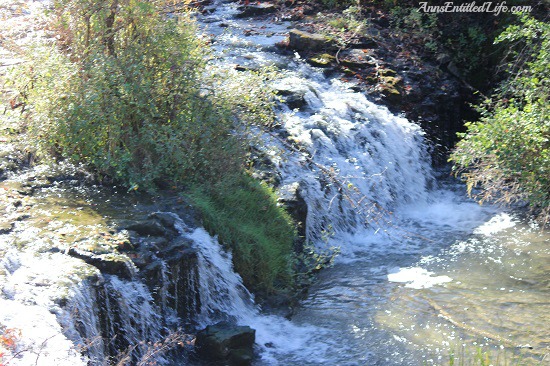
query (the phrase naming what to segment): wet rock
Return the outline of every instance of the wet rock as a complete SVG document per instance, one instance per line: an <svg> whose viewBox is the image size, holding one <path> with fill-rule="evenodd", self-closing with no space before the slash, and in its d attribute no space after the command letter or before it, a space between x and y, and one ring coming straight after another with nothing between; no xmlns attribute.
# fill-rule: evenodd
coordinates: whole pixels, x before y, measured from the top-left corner
<svg viewBox="0 0 550 366"><path fill-rule="evenodd" d="M335 43L330 39L320 34L314 34L294 29L289 32L289 48L299 51L304 51L311 52L328 50L335 49Z"/></svg>
<svg viewBox="0 0 550 366"><path fill-rule="evenodd" d="M149 215L147 219L152 219L157 220L166 228L171 229L175 229L176 218L173 214L164 212L156 212Z"/></svg>
<svg viewBox="0 0 550 366"><path fill-rule="evenodd" d="M253 358L253 347L255 340L255 330L247 326L240 326L234 325L228 322L221 322L214 325L208 325L205 329L198 332L195 344L196 349L201 356L212 360L227 361L232 365L250 365Z"/></svg>
<svg viewBox="0 0 550 366"><path fill-rule="evenodd" d="M250 158L252 162L252 177L259 180L263 181L272 186L279 186L281 179L281 175L275 166L277 165L272 156L271 156L264 151L252 145L250 147L251 151Z"/></svg>
<svg viewBox="0 0 550 366"><path fill-rule="evenodd" d="M278 188L277 193L278 197L278 201L284 205L289 213L297 223L298 227L298 236L305 237L305 227L308 211L307 205L301 193L301 188L298 182L293 183L287 184Z"/></svg>
<svg viewBox="0 0 550 366"><path fill-rule="evenodd" d="M259 3L261 4L248 5L240 8L240 12L235 16L238 18L243 18L248 17L259 16L268 14L276 12L278 8L276 5L267 3Z"/></svg>
<svg viewBox="0 0 550 366"><path fill-rule="evenodd" d="M130 261L128 257L122 255L110 254L98 255L94 253L74 248L70 248L67 253L70 256L80 259L89 264L99 269L101 273L115 275L123 279L130 280L134 277L135 269L132 262Z"/></svg>
<svg viewBox="0 0 550 366"><path fill-rule="evenodd" d="M307 103L305 99L305 95L306 91L301 89L294 89L290 87L280 85L275 87L276 93L282 97L283 103L287 104L290 109L300 109L306 106Z"/></svg>
<svg viewBox="0 0 550 366"><path fill-rule="evenodd" d="M150 220L146 220L133 223L127 226L126 229L134 231L140 235L147 236L163 236L167 235L167 231L165 227L161 223L156 220L148 219Z"/></svg>
<svg viewBox="0 0 550 366"><path fill-rule="evenodd" d="M14 227L14 223L10 222L0 221L0 234L6 234L10 233L13 229Z"/></svg>

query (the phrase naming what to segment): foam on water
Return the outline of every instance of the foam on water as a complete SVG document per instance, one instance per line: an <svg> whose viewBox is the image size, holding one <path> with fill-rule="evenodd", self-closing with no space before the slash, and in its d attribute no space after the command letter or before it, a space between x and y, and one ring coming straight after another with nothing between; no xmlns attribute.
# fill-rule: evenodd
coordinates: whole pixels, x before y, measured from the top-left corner
<svg viewBox="0 0 550 366"><path fill-rule="evenodd" d="M239 325L247 325L256 330L256 342L261 351L262 360L268 364L275 364L279 356L284 355L298 360L303 359L315 359L321 362L325 359L328 346L319 342L319 338L328 335L324 329L309 325L297 325L279 316L261 314L260 310L254 302L253 297L244 286L241 278L233 269L231 254L223 250L220 244L202 228L191 229L187 227L183 221L176 216L176 226L181 235L191 240L199 251L199 271L201 310L197 320L202 327L223 320L235 321Z"/></svg>
<svg viewBox="0 0 550 366"><path fill-rule="evenodd" d="M405 287L416 289L426 288L453 281L449 276L433 276L434 273L418 267L406 268L399 268L397 267L390 270L387 276L389 282L406 283Z"/></svg>
<svg viewBox="0 0 550 366"><path fill-rule="evenodd" d="M488 222L487 222L476 228L472 233L477 234L488 236L495 234L504 230L515 226L518 219L515 219L506 213L501 213L491 218Z"/></svg>
<svg viewBox="0 0 550 366"><path fill-rule="evenodd" d="M7 350L0 346L0 351L4 353L3 359L7 364L25 366L31 365L44 366L72 366L87 365L87 361L78 351L72 341L66 337L55 315L42 306L29 304L23 304L18 301L0 298L0 323L8 329L14 330L16 349Z"/></svg>

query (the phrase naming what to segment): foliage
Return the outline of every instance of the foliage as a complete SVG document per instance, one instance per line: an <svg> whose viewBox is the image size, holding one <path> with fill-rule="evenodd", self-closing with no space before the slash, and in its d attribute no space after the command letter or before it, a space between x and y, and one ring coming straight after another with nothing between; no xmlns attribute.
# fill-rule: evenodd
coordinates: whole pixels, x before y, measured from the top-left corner
<svg viewBox="0 0 550 366"><path fill-rule="evenodd" d="M21 337L21 331L18 329L8 328L0 324L0 366L4 366L9 364L10 359L14 358L13 353L16 351L18 342ZM13 356L6 360L3 358L8 358L8 356Z"/></svg>
<svg viewBox="0 0 550 366"><path fill-rule="evenodd" d="M278 205L276 196L270 188L246 175L242 175L230 180L228 179L212 186L196 186L191 192L190 196L195 205L202 213L205 227L210 231L217 234L221 242L233 248L233 260L236 271L241 274L247 286L257 291L271 292L279 290L289 289L292 285L292 269L290 264L292 259L293 243L296 235L294 226L290 217L282 207Z"/></svg>
<svg viewBox="0 0 550 366"><path fill-rule="evenodd" d="M359 5L359 0L319 0L322 5L328 8L342 8L348 6L355 5Z"/></svg>
<svg viewBox="0 0 550 366"><path fill-rule="evenodd" d="M341 14L326 17L328 25L329 25L337 30L342 32L349 31L355 31L356 33L360 33L364 31L369 23L364 19L362 19L361 12L361 8L356 6L351 6L341 12ZM319 14L318 17L323 16Z"/></svg>
<svg viewBox="0 0 550 366"><path fill-rule="evenodd" d="M393 26L402 30L411 36L420 43L423 44L428 51L433 52L437 51L440 34L441 33L438 27L437 16L435 13L422 14L417 8L410 8L399 6L395 6L390 9L390 13L392 17L392 22Z"/></svg>
<svg viewBox="0 0 550 366"><path fill-rule="evenodd" d="M131 189L154 189L160 182L196 188L192 195L203 212L206 224L227 245L233 247L235 266L248 284L267 291L279 287L287 287L291 281L291 256L294 228L289 216L277 205L274 194L261 184L242 177L250 136L248 129L250 125L270 125L274 119L271 89L266 87L266 80L272 76L273 70L257 72L240 72L216 68L206 42L198 36L195 25L186 13L165 15L167 1L113 0L56 0L53 7L51 28L57 41L35 46L29 53L27 64L13 71L11 78L26 105L29 129L42 155L52 155L77 162L84 162L100 175L117 179Z"/></svg>
<svg viewBox="0 0 550 366"><path fill-rule="evenodd" d="M549 103L550 89L550 24L523 15L520 24L511 26L496 39L497 43L506 42L509 46L509 56L507 66L509 77L499 88L491 99L487 100L479 107L481 114L480 121L467 124L468 132L460 135L463 139L457 145L451 157L457 171L466 180L470 193L475 186L480 186L482 190L477 196L481 202L491 199L508 203L527 199L546 222L550 214L550 107Z"/></svg>
<svg viewBox="0 0 550 366"><path fill-rule="evenodd" d="M235 102L253 86L260 90L258 83L249 83L249 88L237 93L226 94L228 89L236 90L235 83L208 69L208 46L197 34L194 24L186 14L173 15L168 18L151 2L135 0L57 0L53 12L55 21L52 26L59 40L58 44L36 46L30 56L31 62L12 77L30 111L30 130L42 151L88 164L101 174L113 177L132 187L153 187L159 181L186 182L216 180L221 176L240 170L243 164L246 140L234 132L253 111L265 123L272 115L265 91L248 96L245 101Z"/></svg>

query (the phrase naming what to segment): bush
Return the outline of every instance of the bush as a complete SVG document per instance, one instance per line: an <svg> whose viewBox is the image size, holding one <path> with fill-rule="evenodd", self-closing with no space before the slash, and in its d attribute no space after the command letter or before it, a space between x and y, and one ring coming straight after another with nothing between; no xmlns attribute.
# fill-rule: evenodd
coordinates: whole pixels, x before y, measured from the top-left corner
<svg viewBox="0 0 550 366"><path fill-rule="evenodd" d="M194 24L186 14L174 15L168 18L149 2L132 0L60 0L55 3L54 13L56 21L53 25L60 43L35 47L30 56L31 62L13 78L30 109L30 129L42 151L87 164L101 174L113 177L132 187L152 188L159 180L180 183L214 180L240 170L244 162L245 142L242 134L233 133L246 118L239 118L253 110L265 120L270 118L270 106L263 94L236 103L237 98L249 89L229 96L218 91L226 91L228 86L215 88L215 83L231 84L230 80L213 77L207 66L208 46L197 35Z"/></svg>
<svg viewBox="0 0 550 366"><path fill-rule="evenodd" d="M233 260L236 271L241 274L247 287L255 290L269 293L289 289L293 283L291 263L293 258L293 244L296 233L294 225L291 219L284 209L277 204L277 199L273 191L263 183L258 182L246 175L241 175L233 180L210 186L198 186L193 189L190 196L196 207L202 212L205 227L211 232L216 233L221 241L233 249Z"/></svg>
<svg viewBox="0 0 550 366"><path fill-rule="evenodd" d="M550 24L523 15L519 24L511 26L497 38L496 43L505 42L509 43L510 57L507 65L509 76L492 97L479 107L482 116L479 122L467 124L467 133L459 135L463 138L457 145L450 158L455 164L455 170L466 180L470 193L474 187L479 186L482 190L477 196L481 201L494 200L508 203L521 200L528 200L543 220L547 221L550 215L550 107L549 103L550 91Z"/></svg>
<svg viewBox="0 0 550 366"><path fill-rule="evenodd" d="M269 291L290 286L294 226L283 208L277 206L274 194L265 186L243 175L249 141L247 130L251 124L262 125L273 123L272 93L265 83L271 72L243 72L220 70L210 65L207 44L197 35L195 25L186 14L164 16L163 10L146 1L128 0L59 0L54 3L52 28L56 35L56 42L38 45L29 52L29 62L12 73L12 79L26 104L29 131L43 154L85 163L99 174L114 178L132 189L142 188L153 189L160 182L193 187L192 196L204 214L206 227L220 236L221 241L233 248L235 267L252 288Z"/></svg>

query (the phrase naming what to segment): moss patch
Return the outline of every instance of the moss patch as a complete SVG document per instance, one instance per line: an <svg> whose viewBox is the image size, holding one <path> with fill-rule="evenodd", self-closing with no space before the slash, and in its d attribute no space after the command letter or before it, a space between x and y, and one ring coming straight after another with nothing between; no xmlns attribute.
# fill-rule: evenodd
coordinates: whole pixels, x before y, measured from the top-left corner
<svg viewBox="0 0 550 366"><path fill-rule="evenodd" d="M293 243L296 235L295 226L287 212L277 202L277 197L268 186L245 175L241 175L236 178L227 180L212 187L195 187L189 194L196 207L201 211L205 227L213 234L218 235L220 242L232 249L235 269L243 278L245 285L254 291L268 293L280 292L289 289L292 285L292 273Z"/></svg>

